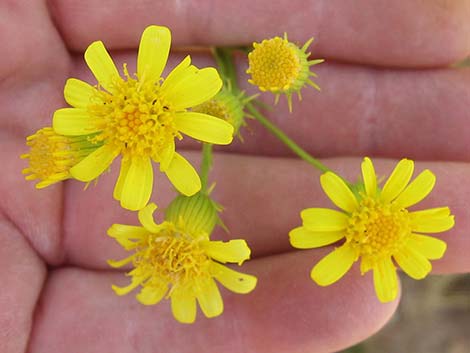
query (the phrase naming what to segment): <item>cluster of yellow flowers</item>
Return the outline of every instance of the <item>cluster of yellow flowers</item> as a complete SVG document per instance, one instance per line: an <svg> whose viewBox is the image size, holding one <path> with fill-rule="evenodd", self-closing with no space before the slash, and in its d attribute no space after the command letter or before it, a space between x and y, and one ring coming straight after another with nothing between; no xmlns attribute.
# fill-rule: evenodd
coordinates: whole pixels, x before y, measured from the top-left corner
<svg viewBox="0 0 470 353"><path fill-rule="evenodd" d="M249 293L256 287L255 276L240 273L222 264L229 263L241 264L250 257L250 250L245 240L237 239L224 242L211 240L211 234L216 224L222 224L219 218L220 207L211 199L206 176L210 163L211 148L205 149L200 175L176 149L175 141L187 136L202 142L207 146L214 144L227 145L245 124L246 116L268 121L249 103L254 97L247 97L238 88L234 77L227 74L227 67L211 68L200 69L191 64L191 59L188 55L164 79L162 75L170 52L171 34L167 27L149 26L143 31L137 57L137 73L130 74L125 63L121 76L101 40L93 43L85 51L85 61L98 82L95 86L75 78L68 79L64 88L64 99L71 107L57 109L53 116L52 126L41 129L27 139L28 153L20 156L28 160L29 166L23 170L27 180L38 179L37 189L68 179L89 183L108 170L115 159L120 157L120 172L114 188L113 196L125 210L138 211L140 226L113 224L107 234L132 254L121 261L108 260L109 265L116 268L132 263L131 282L127 287L112 286L117 295L124 295L141 286L136 299L144 305L153 305L165 298L170 299L174 317L182 323L193 323L196 317L196 300L207 318L222 314L223 302L215 280L235 293ZM423 234L440 232L450 229L455 223L448 207L416 211L406 210L427 196L434 186L435 176L427 169L410 182L414 168L414 162L403 158L383 187L379 186L372 162L367 156L362 163L362 181L351 185L329 170L319 178L324 192L341 211L312 207L301 212L303 224L290 232L290 243L297 248L314 248L338 243L337 248L315 265L311 272L312 279L321 286L329 285L340 279L360 257L362 274L372 269L377 296L383 302L394 300L399 292L395 263L414 279L424 278L431 270L429 259L437 259L443 256L447 245L443 241ZM310 79L317 76L311 71L311 66L321 63L322 59L310 60L308 48L313 38L300 47L289 41L286 35L256 42L248 55L250 83L275 95L275 104L283 93L292 112L292 94L298 94L307 84L320 91L320 87ZM166 175L179 194L167 207L163 223L156 224L152 215L157 206L150 202L154 180L153 162L159 164L159 170ZM219 59L221 67L232 63ZM252 114L245 112L247 106Z"/></svg>

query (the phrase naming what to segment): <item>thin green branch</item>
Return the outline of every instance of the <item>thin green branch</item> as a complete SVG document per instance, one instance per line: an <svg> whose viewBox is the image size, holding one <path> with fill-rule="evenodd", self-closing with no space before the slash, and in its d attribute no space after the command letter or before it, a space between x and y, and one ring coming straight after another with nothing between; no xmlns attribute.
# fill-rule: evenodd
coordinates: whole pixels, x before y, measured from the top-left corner
<svg viewBox="0 0 470 353"><path fill-rule="evenodd" d="M210 170L212 166L212 149L213 145L208 143L203 143L202 150L202 158L200 170L201 187L201 191L204 193L208 193L208 178Z"/></svg>
<svg viewBox="0 0 470 353"><path fill-rule="evenodd" d="M302 159L316 168L323 172L332 171L319 161L313 157L307 152L303 149L290 138L280 129L269 120L265 117L254 107L252 103L247 103L246 108L253 117L259 122L270 132L288 147L292 151Z"/></svg>

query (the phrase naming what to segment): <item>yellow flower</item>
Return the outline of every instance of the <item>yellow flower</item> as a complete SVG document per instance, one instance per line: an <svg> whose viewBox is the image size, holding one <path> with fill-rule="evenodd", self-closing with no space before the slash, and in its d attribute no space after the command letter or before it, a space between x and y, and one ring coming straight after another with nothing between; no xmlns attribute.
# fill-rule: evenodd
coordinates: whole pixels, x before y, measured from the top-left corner
<svg viewBox="0 0 470 353"><path fill-rule="evenodd" d="M361 274L373 269L373 279L376 292L381 303L395 300L398 292L398 281L394 263L401 267L406 274L415 279L422 279L432 270L430 260L442 258L446 249L446 243L439 239L422 234L447 231L454 226L454 219L448 207L442 207L410 212L407 208L416 204L425 198L433 189L435 182L435 176L430 170L424 170L409 184L414 170L414 162L406 159L400 161L382 188L378 187L377 180L373 165L369 158L365 158L362 165L363 184L353 190L338 176L330 172L321 175L321 184L324 191L334 204L343 211L320 208L305 209L301 213L303 226L292 230L289 235L292 246L299 248L315 248L334 243L344 238L343 243L314 266L311 272L312 279L321 286L327 286L339 280L351 267L354 262L361 258Z"/></svg>
<svg viewBox="0 0 470 353"><path fill-rule="evenodd" d="M71 137L64 136L56 134L51 127L46 127L41 129L26 139L26 145L30 147L29 153L21 155L21 159L27 159L30 167L23 169L22 173L27 175L26 180L40 179L35 188L40 189L61 181L71 178L70 169L95 150L101 145L92 144L87 140L92 137L90 135Z"/></svg>
<svg viewBox="0 0 470 353"><path fill-rule="evenodd" d="M296 92L300 101L301 95L300 91L305 85L309 85L320 91L320 87L309 78L317 75L310 70L310 66L318 64L324 61L323 59L309 60L310 52L306 52L313 39L308 40L300 49L296 44L289 41L285 32L284 38L278 37L264 40L260 43L253 43L254 50L249 53L248 57L249 63L249 67L246 72L251 75L250 83L257 86L262 91L270 91L276 95L275 104L277 103L281 94L285 94L288 102L289 111L292 111L292 94Z"/></svg>
<svg viewBox="0 0 470 353"><path fill-rule="evenodd" d="M107 261L112 267L120 267L128 263L132 263L133 268L127 275L131 277L131 283L124 287L112 286L117 295L125 295L139 286L143 287L135 298L144 305L155 305L164 298L171 299L171 307L175 319L183 323L193 323L196 317L197 301L206 317L214 317L223 313L223 302L215 279L228 289L236 293L247 293L253 290L257 282L256 277L238 272L222 265L227 262L241 264L250 257L250 250L244 240L238 239L226 242L210 240L209 235L205 230L213 228L213 217L207 217L212 206L206 205L196 210L191 216L187 217L195 207L188 204L182 210L178 222L167 219L161 224L155 224L152 214L156 208L156 204L150 204L138 212L142 227L128 225L114 224L107 232L127 250L135 251L132 255L120 261Z"/></svg>
<svg viewBox="0 0 470 353"><path fill-rule="evenodd" d="M160 76L166 64L172 36L166 27L150 26L143 32L138 52L136 76L132 78L124 64L124 79L120 76L110 56L101 41L93 42L85 52L85 60L99 83L94 87L77 79L69 79L64 89L65 100L74 108L59 109L54 113L53 127L56 132L65 135L78 136L93 133L97 135L91 141L103 145L70 170L73 177L82 181L93 180L106 170L117 156L122 155L120 174L114 190L114 198L121 201L121 207L136 211L146 205L151 195L153 183L153 173L152 160L160 165L160 170L165 173L177 190L186 195L192 195L202 188L199 177L190 163L175 151L175 138L181 139L183 134L205 142L217 144L228 144L232 141L233 127L223 120L204 114L187 111L187 108L200 104L213 96L220 90L222 83L217 71L213 68L198 69L192 65L189 55L164 79Z"/></svg>

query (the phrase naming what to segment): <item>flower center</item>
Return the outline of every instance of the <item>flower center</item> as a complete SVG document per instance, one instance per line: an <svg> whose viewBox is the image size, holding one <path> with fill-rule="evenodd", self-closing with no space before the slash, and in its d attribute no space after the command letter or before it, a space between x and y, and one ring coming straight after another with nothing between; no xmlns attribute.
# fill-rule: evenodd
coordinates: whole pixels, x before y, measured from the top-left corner
<svg viewBox="0 0 470 353"><path fill-rule="evenodd" d="M112 95L105 91L99 91L94 103L90 104L88 108L91 115L98 118L98 128L102 132L95 137L95 141L105 141L119 149L123 156L149 156L159 163L163 152L173 141L175 137L182 138L175 126L173 119L174 113L169 104L162 98L160 83L141 81L130 76L124 64L124 72L126 79L118 79L114 84Z"/></svg>
<svg viewBox="0 0 470 353"><path fill-rule="evenodd" d="M170 229L167 235L159 235L149 237L149 242L144 253L135 260L136 267L141 266L148 267L148 271L153 274L153 276L173 285L183 285L198 277L205 276L209 276L209 271L210 259L199 245L199 241L192 238L188 235L177 233L170 234Z"/></svg>
<svg viewBox="0 0 470 353"><path fill-rule="evenodd" d="M262 90L267 90L275 92L288 90L298 77L301 68L301 64L298 52L298 48L287 40L280 37L275 37L271 39L264 40L260 43L254 43L254 49L249 55L249 68L247 72L251 74L251 83L258 86Z"/></svg>
<svg viewBox="0 0 470 353"><path fill-rule="evenodd" d="M411 227L407 209L394 209L392 205L388 204L383 204L379 201L370 197L366 197L361 201L360 206L351 216L349 222L346 232L346 238L358 251L360 256L369 256L375 259L384 256L390 256L398 249L403 246L407 238L411 233Z"/></svg>
<svg viewBox="0 0 470 353"><path fill-rule="evenodd" d="M26 143L30 148L29 153L21 156L29 160L29 168L24 169L23 174L31 173L26 179L38 179L51 182L62 180L69 177L69 169L75 165L94 149L96 146L89 144L87 136L73 137L68 137L56 134L52 128L49 127L38 130L34 135L28 137ZM50 183L45 183L45 187Z"/></svg>

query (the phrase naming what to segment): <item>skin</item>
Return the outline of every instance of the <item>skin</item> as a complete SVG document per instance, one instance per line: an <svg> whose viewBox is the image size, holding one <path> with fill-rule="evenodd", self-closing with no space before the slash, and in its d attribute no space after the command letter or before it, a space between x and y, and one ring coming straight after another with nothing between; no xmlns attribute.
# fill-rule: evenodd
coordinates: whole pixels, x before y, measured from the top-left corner
<svg viewBox="0 0 470 353"><path fill-rule="evenodd" d="M445 258L434 262L434 273L469 272L470 186L465 181L470 178L470 132L468 128L470 93L470 70L447 68L470 53L470 1L375 1L363 7L338 1L318 1L306 6L302 0L259 2L241 0L235 3L208 1L167 2L143 1L41 1L21 2L6 0L0 2L0 160L4 169L0 181L0 273L3 288L0 293L0 351L6 353L77 352L221 352L334 352L368 337L385 324L398 305L398 301L383 305L376 300L370 273L361 278L357 265L338 283L324 289L317 286L308 278L311 267L332 248L300 251L290 248L287 232L300 224L299 210L309 207L333 207L321 190L317 171L295 158L253 120L244 132L245 143L218 150L231 153L216 153L211 180L218 182L213 197L226 207L222 217L232 233L215 232L214 239L245 238L252 249L252 259L240 269L259 278L257 289L249 295L236 295L222 289L226 311L221 317L208 320L199 313L196 325L182 325L174 321L167 301L151 308L140 305L132 295L116 297L109 286L128 283L122 271L111 271L104 261L123 257L126 253L105 234L111 223L137 224L136 214L122 210L111 195L118 169L117 164L85 192L81 183L70 181L38 191L20 176L25 163L17 157L26 151L24 138L43 126L50 125L53 111L64 106L63 87L67 77L76 77L95 83L83 62L83 52L93 40L103 40L118 64L128 61L130 72L135 72L135 53L142 30L151 23L169 26L173 33L173 46L204 45L242 45L287 31L291 39L301 42L315 35L314 56L328 59L316 69L322 93L305 88L301 104L294 99L294 112L289 115L284 101L268 116L306 149L349 180L357 181L362 155L372 156L379 175L388 176L397 160L406 157L417 159L416 172L429 167L439 180L432 194L419 205L419 209L448 205L456 217L456 228L439 236L449 244ZM173 196L168 181L158 174L152 200L163 208ZM197 66L211 65L213 60L202 52L192 56ZM246 61L239 57L240 76L245 82ZM183 152L197 165L198 151ZM189 150L200 147L186 140L180 146ZM171 69L181 57L176 53L168 62ZM263 94L263 100L270 102L272 97ZM246 85L249 94L256 92Z"/></svg>

